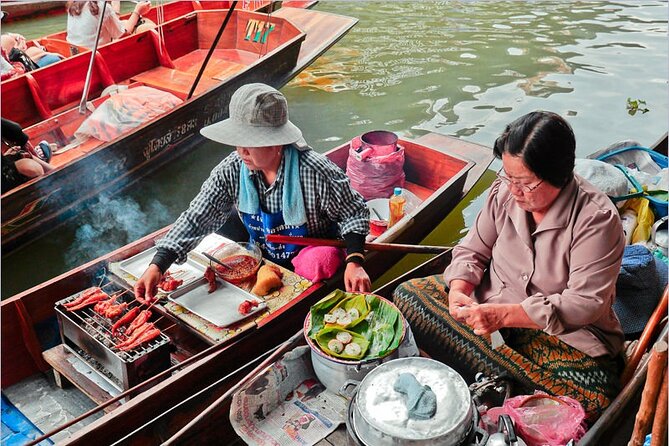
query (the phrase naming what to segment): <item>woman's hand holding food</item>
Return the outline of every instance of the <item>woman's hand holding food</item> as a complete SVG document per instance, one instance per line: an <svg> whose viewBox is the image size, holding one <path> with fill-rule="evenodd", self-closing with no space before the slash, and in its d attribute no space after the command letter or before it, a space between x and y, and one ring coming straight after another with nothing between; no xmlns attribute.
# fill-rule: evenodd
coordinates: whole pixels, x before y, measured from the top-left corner
<svg viewBox="0 0 669 446"><path fill-rule="evenodd" d="M371 281L368 275L362 266L353 262L351 262L346 265L344 276L344 283L347 292L367 292L371 291Z"/></svg>
<svg viewBox="0 0 669 446"><path fill-rule="evenodd" d="M134 289L135 297L141 302L151 303L155 297L157 287L163 275L158 266L151 263L147 269L136 283Z"/></svg>

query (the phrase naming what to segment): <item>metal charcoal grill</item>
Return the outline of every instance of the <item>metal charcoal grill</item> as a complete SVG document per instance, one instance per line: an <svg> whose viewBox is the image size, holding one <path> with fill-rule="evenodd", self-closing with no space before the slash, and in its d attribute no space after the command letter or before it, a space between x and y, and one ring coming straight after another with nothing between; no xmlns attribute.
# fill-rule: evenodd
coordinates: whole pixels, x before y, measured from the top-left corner
<svg viewBox="0 0 669 446"><path fill-rule="evenodd" d="M55 308L58 320L62 342L69 350L89 365L120 391L127 390L170 366L170 353L169 338L162 332L159 337L128 352L113 350L112 347L122 339L111 335L111 321L93 310L93 305L77 311L68 311L63 305L79 297L80 293L77 293L56 303ZM130 303L126 311L139 304L134 300ZM110 295L114 294L109 290L105 290ZM125 296L116 302L121 303Z"/></svg>

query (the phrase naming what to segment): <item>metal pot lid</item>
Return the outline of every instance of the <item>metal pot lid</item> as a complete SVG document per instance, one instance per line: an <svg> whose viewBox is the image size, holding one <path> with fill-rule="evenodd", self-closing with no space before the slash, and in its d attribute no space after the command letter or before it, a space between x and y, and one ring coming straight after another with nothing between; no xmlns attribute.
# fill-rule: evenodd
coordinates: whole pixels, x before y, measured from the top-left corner
<svg viewBox="0 0 669 446"><path fill-rule="evenodd" d="M388 435L400 440L426 440L439 438L452 440L451 444L458 444L467 434L471 427L473 416L473 407L467 384L460 374L443 363L430 359L417 357L392 360L375 368L364 378L359 387L356 398L357 409L364 420L371 426ZM418 420L409 418L403 395L393 389L394 384L401 373L412 373L421 385L429 385L437 398L437 409L435 414L430 420Z"/></svg>

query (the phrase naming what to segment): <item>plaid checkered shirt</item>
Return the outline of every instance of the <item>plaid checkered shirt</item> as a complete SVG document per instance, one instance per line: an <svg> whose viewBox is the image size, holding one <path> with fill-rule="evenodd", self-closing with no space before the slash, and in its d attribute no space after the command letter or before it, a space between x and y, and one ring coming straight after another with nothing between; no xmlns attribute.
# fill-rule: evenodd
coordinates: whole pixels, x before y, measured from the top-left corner
<svg viewBox="0 0 669 446"><path fill-rule="evenodd" d="M355 240L355 251L362 251L362 245L369 230L369 211L361 195L350 187L349 179L341 169L323 155L311 150L299 151L299 172L307 218L308 235L314 237L332 237L333 226L346 238L349 254L352 250L350 240ZM179 264L186 260L187 253L197 245L204 237L220 228L225 222L238 201L241 159L237 153L233 152L214 168L187 210L182 213L166 236L157 241L158 253L156 257L162 257L161 261L153 261L164 271L175 259ZM257 188L261 207L265 212L274 213L281 211L285 157L281 162L275 182L269 188L265 184L259 171L252 171L251 175Z"/></svg>

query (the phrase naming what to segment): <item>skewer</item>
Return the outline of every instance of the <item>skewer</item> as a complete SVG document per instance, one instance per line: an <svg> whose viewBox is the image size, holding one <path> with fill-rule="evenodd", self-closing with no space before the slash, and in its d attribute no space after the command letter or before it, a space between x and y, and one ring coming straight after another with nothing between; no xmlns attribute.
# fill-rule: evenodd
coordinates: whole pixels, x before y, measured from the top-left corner
<svg viewBox="0 0 669 446"><path fill-rule="evenodd" d="M102 274L100 281L98 285L99 288L102 288L102 282L105 280L106 276L106 271L103 267L104 274ZM110 283L112 282L108 282L108 284Z"/></svg>
<svg viewBox="0 0 669 446"><path fill-rule="evenodd" d="M161 330L161 332L165 333L168 330L178 325L179 324L175 323L170 326L166 328ZM156 322L158 321L154 321L154 325L155 323Z"/></svg>
<svg viewBox="0 0 669 446"><path fill-rule="evenodd" d="M234 268L222 262L218 259L215 257L203 251L201 254L211 261L226 268L226 269L231 270Z"/></svg>

